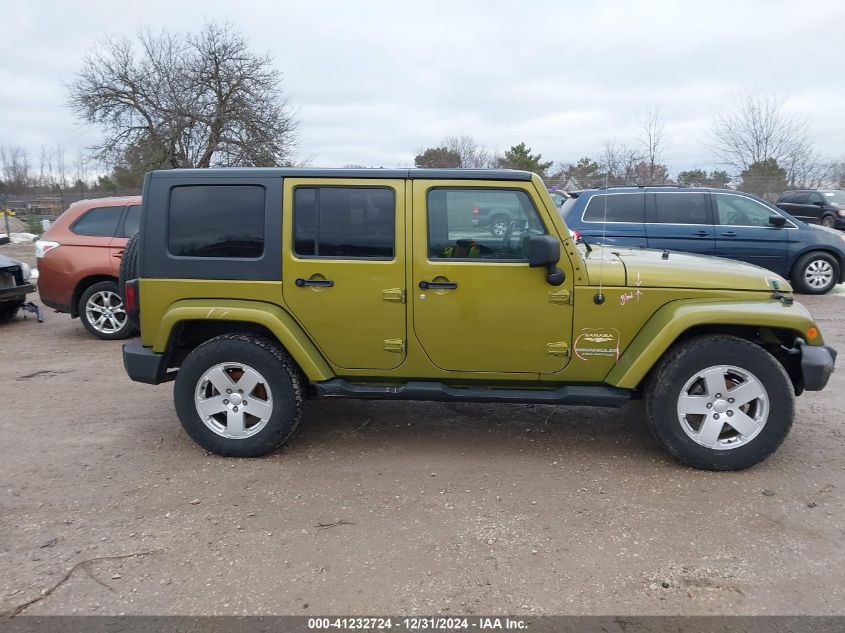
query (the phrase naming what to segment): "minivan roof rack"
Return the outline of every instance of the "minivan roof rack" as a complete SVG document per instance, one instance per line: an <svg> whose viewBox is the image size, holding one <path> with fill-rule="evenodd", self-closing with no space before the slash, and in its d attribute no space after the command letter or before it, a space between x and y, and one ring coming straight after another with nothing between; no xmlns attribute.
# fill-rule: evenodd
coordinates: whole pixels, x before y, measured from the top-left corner
<svg viewBox="0 0 845 633"><path fill-rule="evenodd" d="M595 189L607 189L630 188L637 188L641 189L648 188L689 188L689 185L679 184L648 184L646 185L620 185L600 186Z"/></svg>

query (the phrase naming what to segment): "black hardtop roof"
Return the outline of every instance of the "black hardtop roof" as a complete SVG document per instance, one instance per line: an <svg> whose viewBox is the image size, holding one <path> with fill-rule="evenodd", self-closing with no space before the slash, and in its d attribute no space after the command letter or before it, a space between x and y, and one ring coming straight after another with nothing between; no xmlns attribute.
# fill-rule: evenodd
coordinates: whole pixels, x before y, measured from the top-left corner
<svg viewBox="0 0 845 633"><path fill-rule="evenodd" d="M330 168L313 168L238 167L234 168L203 168L156 170L150 174L157 178L189 178L193 179L208 178L325 178L396 179L434 179L528 181L532 178L532 172L504 169L434 169Z"/></svg>

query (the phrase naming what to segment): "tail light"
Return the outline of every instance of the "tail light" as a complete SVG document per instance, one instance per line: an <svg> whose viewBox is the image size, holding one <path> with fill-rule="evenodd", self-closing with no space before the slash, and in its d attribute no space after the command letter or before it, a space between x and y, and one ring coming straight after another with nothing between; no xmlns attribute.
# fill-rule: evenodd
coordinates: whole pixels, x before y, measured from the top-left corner
<svg viewBox="0 0 845 633"><path fill-rule="evenodd" d="M59 247L60 243L53 241L43 240L39 240L35 242L35 254L36 258L42 258L46 253Z"/></svg>
<svg viewBox="0 0 845 633"><path fill-rule="evenodd" d="M125 283L124 292L124 308L128 314L136 316L139 314L138 287L138 282L136 278Z"/></svg>
<svg viewBox="0 0 845 633"><path fill-rule="evenodd" d="M571 231L573 238L576 242L580 240L581 236L580 231L576 230L571 230Z"/></svg>
<svg viewBox="0 0 845 633"><path fill-rule="evenodd" d="M479 214L479 208L476 204L474 207L473 205L472 212L473 216L478 216Z"/></svg>

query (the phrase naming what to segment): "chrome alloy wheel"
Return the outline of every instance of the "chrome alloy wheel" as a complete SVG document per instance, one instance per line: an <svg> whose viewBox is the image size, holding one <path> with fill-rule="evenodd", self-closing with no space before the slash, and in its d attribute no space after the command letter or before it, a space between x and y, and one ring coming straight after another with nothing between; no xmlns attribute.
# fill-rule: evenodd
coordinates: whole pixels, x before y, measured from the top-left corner
<svg viewBox="0 0 845 633"><path fill-rule="evenodd" d="M491 233L496 237L503 237L507 231L509 225L507 221L503 220L497 220L492 223L491 229Z"/></svg>
<svg viewBox="0 0 845 633"><path fill-rule="evenodd" d="M761 432L769 416L769 396L763 384L752 374L746 370L733 366L721 365L707 368L698 372L687 381L680 393L677 405L677 414L682 427L687 436L700 445L714 450L728 450L747 444Z"/></svg>
<svg viewBox="0 0 845 633"><path fill-rule="evenodd" d="M804 268L804 276L805 280L809 286L816 289L820 289L829 285L832 281L834 272L833 267L828 261L821 259L813 260Z"/></svg>
<svg viewBox="0 0 845 633"><path fill-rule="evenodd" d="M84 306L87 320L96 331L105 334L115 334L126 325L127 315L120 297L117 293L107 290L93 293Z"/></svg>
<svg viewBox="0 0 845 633"><path fill-rule="evenodd" d="M207 370L198 380L195 392L195 405L197 413L205 425L216 434L228 439L244 439L259 433L268 423L273 411L273 402L271 389L266 379L254 369L242 363L220 363Z"/></svg>

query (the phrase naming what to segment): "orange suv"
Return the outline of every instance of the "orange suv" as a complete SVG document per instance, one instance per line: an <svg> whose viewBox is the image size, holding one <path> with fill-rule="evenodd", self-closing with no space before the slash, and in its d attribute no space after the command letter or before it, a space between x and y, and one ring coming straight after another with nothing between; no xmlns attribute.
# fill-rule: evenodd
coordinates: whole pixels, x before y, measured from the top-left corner
<svg viewBox="0 0 845 633"><path fill-rule="evenodd" d="M141 196L130 196L84 200L73 204L58 218L35 244L38 263L38 291L43 305L79 318L88 332L101 339L111 340L126 338L134 333L135 328L129 320L121 300L117 281L121 256L129 238L138 230L141 210Z"/></svg>

